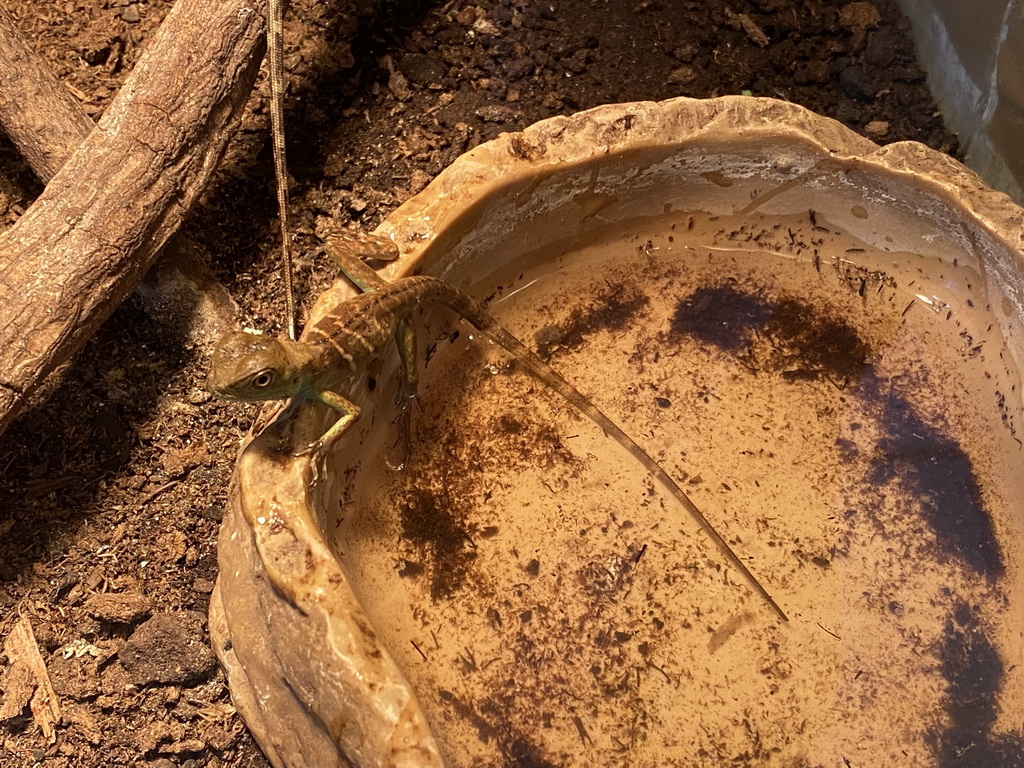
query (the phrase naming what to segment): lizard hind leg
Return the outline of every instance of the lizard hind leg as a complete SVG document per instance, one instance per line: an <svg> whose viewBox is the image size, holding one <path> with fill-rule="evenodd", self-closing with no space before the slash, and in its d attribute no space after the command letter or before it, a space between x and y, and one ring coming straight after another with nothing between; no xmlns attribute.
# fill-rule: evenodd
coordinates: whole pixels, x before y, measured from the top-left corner
<svg viewBox="0 0 1024 768"><path fill-rule="evenodd" d="M399 255L397 246L390 240L381 236L347 230L330 229L327 225L318 228L318 233L325 244L329 252L345 276L364 293L379 289L388 282L365 263L364 259L375 259L385 261L393 261Z"/></svg>
<svg viewBox="0 0 1024 768"><path fill-rule="evenodd" d="M338 264L344 274L361 292L368 293L379 289L388 282L358 257L347 248L331 248L332 243L328 241L328 247L332 256Z"/></svg>

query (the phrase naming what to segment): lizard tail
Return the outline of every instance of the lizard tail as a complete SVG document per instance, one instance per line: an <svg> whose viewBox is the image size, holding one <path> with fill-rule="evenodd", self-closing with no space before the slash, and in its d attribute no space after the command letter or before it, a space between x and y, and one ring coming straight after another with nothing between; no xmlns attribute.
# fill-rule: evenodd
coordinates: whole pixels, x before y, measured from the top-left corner
<svg viewBox="0 0 1024 768"><path fill-rule="evenodd" d="M783 621L788 621L787 615L685 492L651 456L622 429L546 362L509 332L479 304L465 294L438 279L432 290L434 299L460 314L482 333L509 353L538 379L553 389L569 403L587 416L605 432L627 450L688 512L731 565L739 571L747 582L770 606Z"/></svg>

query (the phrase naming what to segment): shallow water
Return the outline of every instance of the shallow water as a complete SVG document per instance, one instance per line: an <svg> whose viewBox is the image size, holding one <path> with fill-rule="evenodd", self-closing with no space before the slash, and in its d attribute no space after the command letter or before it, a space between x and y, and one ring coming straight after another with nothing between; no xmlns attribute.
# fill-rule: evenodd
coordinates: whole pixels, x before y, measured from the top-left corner
<svg viewBox="0 0 1024 768"><path fill-rule="evenodd" d="M407 467L389 472L383 457L401 449L386 446L347 478L335 527L337 548L368 613L416 689L451 766L863 766L1009 766L1024 761L1024 619L1021 566L1024 414L1019 372L1007 354L1000 326L1021 332L1008 298L983 293L981 276L966 268L909 254L873 250L811 215L791 219L673 214L593 231L584 244L571 238L478 281L492 311L649 451L681 485L791 617L783 624L732 570L688 516L620 447L455 318L437 309L424 314L420 346L426 348Z"/></svg>

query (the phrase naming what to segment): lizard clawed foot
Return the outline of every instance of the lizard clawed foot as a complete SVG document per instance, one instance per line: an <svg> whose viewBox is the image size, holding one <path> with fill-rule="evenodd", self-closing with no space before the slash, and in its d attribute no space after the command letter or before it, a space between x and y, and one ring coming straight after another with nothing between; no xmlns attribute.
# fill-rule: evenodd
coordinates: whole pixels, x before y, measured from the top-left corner
<svg viewBox="0 0 1024 768"><path fill-rule="evenodd" d="M304 448L292 454L296 458L310 455L319 452L322 447L322 441L316 441L309 444Z"/></svg>

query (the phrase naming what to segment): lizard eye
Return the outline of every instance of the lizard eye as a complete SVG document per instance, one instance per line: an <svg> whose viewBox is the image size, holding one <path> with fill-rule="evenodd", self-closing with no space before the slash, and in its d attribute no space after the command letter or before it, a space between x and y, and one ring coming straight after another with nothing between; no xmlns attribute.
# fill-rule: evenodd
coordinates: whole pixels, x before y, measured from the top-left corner
<svg viewBox="0 0 1024 768"><path fill-rule="evenodd" d="M270 385L274 378L274 374L272 370L264 370L253 377L251 381L252 386L258 389L263 389Z"/></svg>

